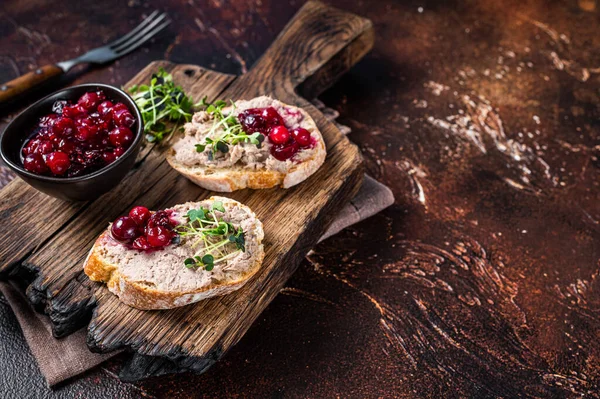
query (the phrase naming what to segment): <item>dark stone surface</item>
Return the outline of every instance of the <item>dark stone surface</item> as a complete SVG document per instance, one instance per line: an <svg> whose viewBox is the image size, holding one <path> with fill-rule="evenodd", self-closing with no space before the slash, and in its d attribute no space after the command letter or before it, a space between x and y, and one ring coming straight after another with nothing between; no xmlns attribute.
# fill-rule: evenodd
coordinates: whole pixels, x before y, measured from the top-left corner
<svg viewBox="0 0 600 399"><path fill-rule="evenodd" d="M162 376L138 384L146 393L160 397L338 397L598 397L600 374L600 291L598 279L600 252L600 14L597 0L559 1L337 1L329 2L373 19L378 38L374 50L322 98L341 113L340 121L352 127L351 139L362 147L370 174L392 187L397 200L395 206L319 245L240 343L205 375ZM10 0L3 2L0 29L0 80L6 80L39 65L69 57L128 30L143 14L157 7L169 11L174 21L168 32L149 46L107 67L94 69L74 81L122 84L150 61L161 58L206 66L224 72L241 73L258 58L302 2L248 1L115 1L50 2Z"/></svg>
<svg viewBox="0 0 600 399"><path fill-rule="evenodd" d="M67 382L52 391L46 387L46 383L38 369L34 358L28 348L15 317L5 299L0 295L0 355L0 372L3 376L0 380L0 396L4 399L18 399L25 398L29 399L90 398L120 398L124 399L140 397L144 392L130 384L125 384L110 376L110 372L104 368L99 368L84 375L74 381Z"/></svg>

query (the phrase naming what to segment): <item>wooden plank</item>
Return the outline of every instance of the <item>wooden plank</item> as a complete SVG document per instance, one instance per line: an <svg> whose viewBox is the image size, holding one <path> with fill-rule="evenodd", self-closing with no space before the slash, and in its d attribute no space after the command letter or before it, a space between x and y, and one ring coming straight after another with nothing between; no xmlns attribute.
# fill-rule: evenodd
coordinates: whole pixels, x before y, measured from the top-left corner
<svg viewBox="0 0 600 399"><path fill-rule="evenodd" d="M373 35L371 21L310 1L298 13L249 73L238 78L192 66L153 63L127 84L147 81L160 64L173 73L175 81L197 100L205 95L211 98L239 99L269 94L286 102L304 107L315 120L325 139L328 155L322 168L306 181L292 189L244 190L227 195L250 206L264 223L266 258L259 273L241 289L227 296L215 298L170 311L142 311L125 306L101 284L91 283L81 272L82 263L95 238L109 222L137 203L155 209L206 197L212 194L197 187L171 169L164 160L165 147L149 146L142 151L139 164L117 188L93 202L66 213L70 216L59 219L60 226L45 229L36 239L38 250L31 249L13 257L13 263L33 251L23 265L40 273L28 290L28 297L51 316L56 336L64 335L87 322L90 309L95 309L89 326L88 343L94 351L110 351L125 347L136 351L138 360L150 357L166 358L179 369L203 370L236 343L296 269L301 259L326 229L341 205L352 197L358 189L363 174L361 153L316 108L295 93L296 86L308 80L312 91L319 91L319 84L330 84L332 77L338 76L371 47ZM20 219L31 215L25 209ZM68 209L70 205L56 204Z"/></svg>

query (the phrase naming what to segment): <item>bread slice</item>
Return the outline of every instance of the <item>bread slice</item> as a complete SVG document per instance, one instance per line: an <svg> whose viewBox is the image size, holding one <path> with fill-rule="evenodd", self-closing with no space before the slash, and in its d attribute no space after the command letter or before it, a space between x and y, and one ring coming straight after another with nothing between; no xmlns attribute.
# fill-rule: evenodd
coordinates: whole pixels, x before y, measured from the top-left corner
<svg viewBox="0 0 600 399"><path fill-rule="evenodd" d="M264 251L262 242L264 235L262 224L248 207L232 199L214 196L206 200L178 205L172 208L171 218L181 224L187 222L186 214L190 209L207 208L215 201L222 201L225 213L216 211L218 217L244 230L245 244L245 251L230 259L221 263L216 263L213 270L207 271L201 268L187 268L184 264L184 260L190 257L197 248L192 249L193 239L182 237L180 244L172 244L161 250L146 252L131 249L111 237L110 227L99 236L85 261L84 272L93 281L105 282L109 290L127 305L143 310L158 309L169 309L193 303L210 297L227 294L240 288L258 271L263 261Z"/></svg>
<svg viewBox="0 0 600 399"><path fill-rule="evenodd" d="M314 144L312 148L299 150L293 161L277 161L268 151L271 145L267 139L263 144L264 150L262 154L270 158L265 162L250 165L242 160L232 165L221 167L198 160L194 162L194 155L193 145L199 143L202 135L198 130L206 129L206 125L197 122L197 118L187 125L185 136L173 145L167 154L167 160L173 168L196 184L208 190L222 192L230 192L246 188L257 189L264 189L278 186L288 188L298 184L317 171L324 162L326 155L326 150L323 138L313 119L304 109L286 104L266 96L262 96L246 101L239 101L235 103L237 112L250 108L260 108L272 106L278 110L284 119L288 128L302 127L308 130L311 134ZM226 107L224 113L231 112L232 107ZM252 144L246 143L242 146L252 146ZM185 151L186 147L193 149Z"/></svg>

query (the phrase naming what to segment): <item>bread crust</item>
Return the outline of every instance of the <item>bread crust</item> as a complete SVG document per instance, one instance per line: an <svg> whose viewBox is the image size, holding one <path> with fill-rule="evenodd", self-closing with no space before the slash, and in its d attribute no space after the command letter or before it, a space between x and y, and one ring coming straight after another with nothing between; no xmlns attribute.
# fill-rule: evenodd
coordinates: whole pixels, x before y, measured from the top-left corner
<svg viewBox="0 0 600 399"><path fill-rule="evenodd" d="M116 295L124 303L132 307L143 310L153 310L170 309L186 305L215 296L225 295L240 288L258 272L264 258L264 248L261 242L264 234L261 222L257 219L256 234L258 241L258 250L252 264L242 276L236 280L211 284L196 290L183 292L169 292L161 291L149 286L130 281L120 273L118 265L112 264L103 257L101 253L103 242L110 237L108 228L97 238L85 261L84 272L92 281L105 282L109 290ZM254 214L247 206L241 205L249 213ZM210 197L220 199L226 199L222 197Z"/></svg>
<svg viewBox="0 0 600 399"><path fill-rule="evenodd" d="M197 185L211 191L222 192L230 192L246 188L257 189L266 189L276 187L289 188L300 183L317 171L324 162L326 157L326 149L322 136L310 114L301 108L283 104L300 112L311 123L314 131L318 133L319 138L315 147L314 156L295 165L286 173L270 170L252 170L241 168L213 168L209 166L202 166L190 167L177 162L175 158L175 151L171 148L167 153L166 160L174 169Z"/></svg>

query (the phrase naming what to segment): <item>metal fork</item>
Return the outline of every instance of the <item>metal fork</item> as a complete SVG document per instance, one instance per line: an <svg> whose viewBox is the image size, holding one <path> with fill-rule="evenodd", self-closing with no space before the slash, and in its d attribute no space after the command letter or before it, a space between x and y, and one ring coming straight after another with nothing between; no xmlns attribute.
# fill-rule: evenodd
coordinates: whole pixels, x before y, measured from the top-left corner
<svg viewBox="0 0 600 399"><path fill-rule="evenodd" d="M52 78L67 72L74 66L82 63L103 64L113 61L127 54L136 49L149 40L171 23L171 21L166 13L160 13L157 9L147 17L135 28L127 34L104 46L93 49L78 57L70 60L59 62L53 65L46 65L4 84L0 86L0 103L6 102L28 90Z"/></svg>

